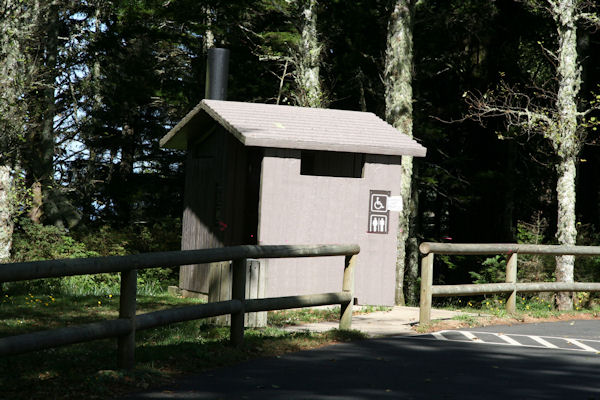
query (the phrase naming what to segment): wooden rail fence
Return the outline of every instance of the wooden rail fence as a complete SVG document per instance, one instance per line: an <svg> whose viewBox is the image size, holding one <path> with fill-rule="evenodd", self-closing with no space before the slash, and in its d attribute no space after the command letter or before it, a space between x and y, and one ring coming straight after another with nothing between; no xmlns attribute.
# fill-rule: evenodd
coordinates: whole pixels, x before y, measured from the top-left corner
<svg viewBox="0 0 600 400"><path fill-rule="evenodd" d="M522 283L516 282L518 254L559 256L563 255L586 256L600 256L600 246L574 246L552 245L510 244L442 243L425 242L420 245L419 249L423 256L421 267L420 316L419 323L424 324L430 323L431 319L432 296L466 296L488 294L508 294L509 296L506 302L506 309L508 313L515 313L517 292L527 293L536 292L572 292L577 291L600 292L600 283L562 282L542 282ZM502 283L447 285L433 285L433 263L435 254L454 255L483 255L506 254L508 258L506 269L506 281Z"/></svg>
<svg viewBox="0 0 600 400"><path fill-rule="evenodd" d="M121 272L121 280L119 318L81 325L0 338L0 356L23 353L71 344L114 337L118 338L118 364L120 368L134 368L135 332L172 323L231 314L230 340L236 347L243 343L245 313L324 305L341 304L341 310L339 327L343 330L351 329L355 256L361 251L358 245L283 245L257 246L246 245L220 248L152 253L123 256L70 259L17 263L0 265L0 283L54 277L103 273ZM233 263L232 300L182 307L136 315L137 269L143 269L225 261ZM345 256L342 292L256 299L245 299L246 259L255 258L325 257L326 256Z"/></svg>

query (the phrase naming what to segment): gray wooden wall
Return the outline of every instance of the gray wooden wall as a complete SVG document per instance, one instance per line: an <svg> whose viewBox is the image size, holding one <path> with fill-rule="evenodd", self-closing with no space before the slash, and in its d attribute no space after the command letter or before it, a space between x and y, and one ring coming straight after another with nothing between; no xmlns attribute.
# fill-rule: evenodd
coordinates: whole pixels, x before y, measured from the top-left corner
<svg viewBox="0 0 600 400"><path fill-rule="evenodd" d="M186 164L186 175L183 218L182 223L182 249L200 249L245 244L246 222L246 193L255 193L258 197L258 189L247 188L248 172L247 150L238 140L221 128L216 128L209 136L189 145L189 152ZM223 268L219 263L181 266L179 288L186 290L205 294L209 293L211 279L214 274L211 270Z"/></svg>
<svg viewBox="0 0 600 400"><path fill-rule="evenodd" d="M366 155L363 178L347 178L300 175L300 150L266 149L262 167L259 215L259 244L313 244L358 243L361 248L355 271L355 294L360 304L394 305L395 272L398 214L390 211L389 234L377 234L367 233L368 222L369 190L390 190L393 197L399 195L401 174L400 157ZM341 286L344 261L342 257L311 259L273 259L266 261L267 269L266 296L280 296L339 291Z"/></svg>

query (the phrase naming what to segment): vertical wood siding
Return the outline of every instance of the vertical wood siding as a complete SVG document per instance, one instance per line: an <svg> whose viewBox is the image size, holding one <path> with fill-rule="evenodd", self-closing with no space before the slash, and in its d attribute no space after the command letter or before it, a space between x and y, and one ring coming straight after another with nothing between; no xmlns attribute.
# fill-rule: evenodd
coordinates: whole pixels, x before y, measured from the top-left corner
<svg viewBox="0 0 600 400"><path fill-rule="evenodd" d="M300 175L300 150L267 149L263 160L261 184L259 222L259 244L306 244L329 243L357 243L362 247L356 263L355 295L360 304L394 305L396 244L398 213L390 211L389 234L367 234L369 198L369 190L389 190L393 195L399 195L400 185L400 157L366 155L363 178L346 178ZM267 297L336 291L340 289L344 257L333 257L304 260L280 259L267 259Z"/></svg>

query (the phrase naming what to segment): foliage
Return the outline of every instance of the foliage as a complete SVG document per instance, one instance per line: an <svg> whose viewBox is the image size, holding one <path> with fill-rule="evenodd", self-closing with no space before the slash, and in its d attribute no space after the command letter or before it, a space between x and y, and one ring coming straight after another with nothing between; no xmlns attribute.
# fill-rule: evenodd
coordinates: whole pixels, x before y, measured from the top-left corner
<svg viewBox="0 0 600 400"><path fill-rule="evenodd" d="M78 242L68 235L67 231L58 227L49 225L36 224L32 222L27 218L20 218L18 224L14 237L12 260L14 262L32 261L65 258L77 258L99 256L97 252L88 249L84 243Z"/></svg>
<svg viewBox="0 0 600 400"><path fill-rule="evenodd" d="M26 218L21 218L14 236L12 262L44 260L67 258L81 258L101 256L117 256L136 253L173 250L176 245L173 239L179 237L173 234L173 229L181 230L177 221L159 221L151 227L137 226L119 230L106 226L100 227L94 232L80 232L70 233L56 226L35 224ZM99 295L118 294L120 289L120 274L98 274L44 279L9 285L12 290L52 294L63 293L75 295ZM138 292L143 294L158 293L174 282L176 271L170 268L152 268L138 272Z"/></svg>
<svg viewBox="0 0 600 400"><path fill-rule="evenodd" d="M576 257L575 264L575 281L588 282L600 282L600 257L596 256L582 256ZM597 232L594 226L590 224L584 224L578 223L578 234L577 245L598 246L600 243L600 232Z"/></svg>
<svg viewBox="0 0 600 400"><path fill-rule="evenodd" d="M138 224L134 224L121 228L108 225L94 225L75 230L72 233L89 248L93 248L101 256L121 255L151 252L179 250L180 244L181 221L177 218L157 219L153 223L149 224L142 223Z"/></svg>
<svg viewBox="0 0 600 400"><path fill-rule="evenodd" d="M468 271L475 284L489 283L504 282L506 275L506 264L507 262L504 256L499 255L485 259L482 264L482 268L479 272L473 271Z"/></svg>
<svg viewBox="0 0 600 400"><path fill-rule="evenodd" d="M553 273L555 261L554 257L541 255L518 255L518 280L525 282L544 282L553 281ZM542 216L538 211L533 216L531 221L527 222L523 221L519 221L517 225L517 239L518 243L531 244L550 244L546 238L549 225L547 219Z"/></svg>

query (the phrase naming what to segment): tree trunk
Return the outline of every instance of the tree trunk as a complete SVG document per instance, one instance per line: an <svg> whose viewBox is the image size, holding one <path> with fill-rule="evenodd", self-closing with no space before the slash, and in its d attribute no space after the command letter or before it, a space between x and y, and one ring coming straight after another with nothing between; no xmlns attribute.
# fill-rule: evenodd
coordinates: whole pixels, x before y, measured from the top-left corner
<svg viewBox="0 0 600 400"><path fill-rule="evenodd" d="M213 31L213 21L215 18L215 14L213 10L208 6L204 7L205 17L205 24L206 24L203 41L203 46L206 54L209 50L215 46L215 37Z"/></svg>
<svg viewBox="0 0 600 400"><path fill-rule="evenodd" d="M58 49L59 21L59 7L55 4L49 4L40 19L43 28L38 26L38 33L43 41L42 49L44 56L44 66L39 70L40 74L38 78L41 84L32 96L32 100L35 104L31 111L35 114L35 125L29 126L25 155L23 163L27 171L28 181L33 192L33 202L30 216L33 222L40 223L43 215L43 204L48 192L52 186L53 180L53 165L55 148L54 141L54 118L56 113L55 96L55 86Z"/></svg>
<svg viewBox="0 0 600 400"><path fill-rule="evenodd" d="M3 165L5 166L0 166L0 263L4 263L8 261L10 257L10 253L12 245L13 225L13 189L12 172L10 166Z"/></svg>
<svg viewBox="0 0 600 400"><path fill-rule="evenodd" d="M39 5L37 1L24 2L17 0L4 0L0 9L0 87L2 91L0 98L0 165L12 164L18 156L16 149L20 146L24 138L25 124L27 120L27 103L24 95L31 83L34 63L28 58L27 49L35 28L39 11Z"/></svg>
<svg viewBox="0 0 600 400"><path fill-rule="evenodd" d="M557 230L557 238L560 244L569 245L574 245L576 241L575 187L576 169L576 161L580 146L577 129L577 106L576 102L581 82L580 70L577 60L577 39L575 19L576 7L576 0L559 0L552 9L553 16L557 24L559 48L557 72L559 83L559 87L557 95L557 130L552 139L560 160L557 170L558 178L557 183L558 209ZM557 258L555 274L558 282L573 282L573 276L574 256L562 256ZM572 293L560 293L557 297L557 305L560 310L569 310L573 308Z"/></svg>
<svg viewBox="0 0 600 400"><path fill-rule="evenodd" d="M408 238L405 244L406 252L405 260L406 264L405 267L406 269L405 274L406 278L404 283L405 293L405 300L407 304L413 306L418 305L420 288L418 279L420 274L419 251L418 247L419 245L417 236L419 229L419 195L416 182L418 174L418 170L416 165L414 165L411 180L412 185L411 190L411 197L408 204L409 210L409 217Z"/></svg>
<svg viewBox="0 0 600 400"><path fill-rule="evenodd" d="M321 45L319 44L317 32L317 0L301 0L300 11L302 15L301 24L301 41L295 58L296 70L295 78L298 90L297 101L300 106L311 107L323 107L323 95L319 73L319 66L321 58Z"/></svg>
<svg viewBox="0 0 600 400"><path fill-rule="evenodd" d="M386 110L386 120L401 132L412 137L412 87L413 65L413 47L412 32L413 24L414 0L396 0L388 26L388 33L384 74ZM412 201L412 182L413 160L411 156L402 156L402 162L401 195L404 202L404 209L400 214L398 230L398 246L396 268L396 304L405 305L405 299L403 290L407 256L407 242L409 238L411 211L414 207Z"/></svg>
<svg viewBox="0 0 600 400"><path fill-rule="evenodd" d="M43 213L42 209L43 205L43 200L42 185L38 180L32 183L30 188L31 192L31 207L28 213L29 218L32 222L36 224L40 224Z"/></svg>
<svg viewBox="0 0 600 400"><path fill-rule="evenodd" d="M133 207L132 200L132 184L131 180L134 175L135 151L136 147L135 136L135 129L132 125L125 123L122 129L123 143L121 147L121 159L119 163L118 176L119 174L118 184L119 186L117 190L120 192L120 198L116 205L117 214L122 224L131 224Z"/></svg>
<svg viewBox="0 0 600 400"><path fill-rule="evenodd" d="M558 206L557 237L560 244L567 245L574 245L576 240L575 201L575 180L576 170L574 157L562 158L558 166L558 180L557 184ZM557 257L555 276L557 282L574 282L574 256L569 255ZM573 306L572 293L568 292L558 292L556 299L559 310L571 310Z"/></svg>
<svg viewBox="0 0 600 400"><path fill-rule="evenodd" d="M86 219L90 220L96 209L93 204L95 188L97 182L98 166L101 162L93 145L89 144L89 155L86 162L87 166L86 174L84 183L80 189L84 194L84 199L82 203L82 211ZM94 58L90 72L91 84L92 110L91 115L93 128L91 132L95 132L100 129L102 124L100 115L103 103L102 89L102 72L100 60L101 58L100 52L96 49L93 55ZM104 4L99 0L95 2L93 43L97 46L100 42L102 38L102 25L105 21L104 13L105 15Z"/></svg>
<svg viewBox="0 0 600 400"><path fill-rule="evenodd" d="M18 161L20 155L18 150L24 138L25 124L27 120L27 106L24 95L27 91L31 80L32 68L33 63L27 57L26 50L36 24L40 6L36 0L25 3L15 0L5 0L0 10L0 85L2 92L0 100L0 262L8 262L12 245L14 200L12 168Z"/></svg>

